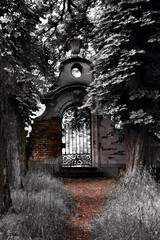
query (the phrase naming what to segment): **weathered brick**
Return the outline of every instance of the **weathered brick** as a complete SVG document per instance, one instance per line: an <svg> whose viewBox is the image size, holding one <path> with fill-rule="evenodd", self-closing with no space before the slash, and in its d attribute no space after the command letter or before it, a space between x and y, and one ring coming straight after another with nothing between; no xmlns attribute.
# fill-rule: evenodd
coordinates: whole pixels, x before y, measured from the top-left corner
<svg viewBox="0 0 160 240"><path fill-rule="evenodd" d="M47 158L55 158L59 156L61 156L61 119L59 118L53 118L49 120L44 120L39 122L35 122L32 129L32 134L31 134L29 146L31 150L29 156L29 161L42 161Z"/></svg>

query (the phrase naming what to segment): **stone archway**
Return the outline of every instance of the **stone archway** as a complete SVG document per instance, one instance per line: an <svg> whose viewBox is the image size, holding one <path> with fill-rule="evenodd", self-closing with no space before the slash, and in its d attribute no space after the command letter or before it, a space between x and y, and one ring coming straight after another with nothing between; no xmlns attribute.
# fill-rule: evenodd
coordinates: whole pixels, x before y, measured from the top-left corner
<svg viewBox="0 0 160 240"><path fill-rule="evenodd" d="M91 126L90 111L87 109L82 109L75 105L66 109L63 114L62 121L62 157L63 167L90 167L92 166L91 147Z"/></svg>
<svg viewBox="0 0 160 240"><path fill-rule="evenodd" d="M95 113L84 110L78 110L78 106L82 106L87 100L86 88L93 81L91 62L85 59L79 57L75 57L65 60L61 65L60 74L57 81L43 98L43 102L46 106L44 113L35 120L30 140L30 148L29 165L31 166L38 165L43 166L48 164L51 171L54 165L59 161L63 160L63 166L62 171L89 171L90 169L101 173L102 172L108 176L114 176L118 174L119 169L125 168L125 155L123 142L119 141L119 136L115 130L110 118L104 118ZM87 145L87 130L90 136L89 145ZM78 114L76 118L72 118L74 114ZM68 122L64 124L64 120L68 118ZM84 127L86 123L91 128ZM68 116L69 110L70 112L71 116Z"/></svg>

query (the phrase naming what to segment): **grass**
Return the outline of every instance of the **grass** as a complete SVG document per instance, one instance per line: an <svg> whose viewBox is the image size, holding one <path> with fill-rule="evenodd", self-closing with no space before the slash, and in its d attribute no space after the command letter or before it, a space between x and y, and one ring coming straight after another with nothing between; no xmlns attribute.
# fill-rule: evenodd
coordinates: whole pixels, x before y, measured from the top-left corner
<svg viewBox="0 0 160 240"><path fill-rule="evenodd" d="M104 212L100 217L95 220L94 219L92 235L91 239L94 240L144 240L160 240L160 205L159 194L157 190L156 183L150 174L150 173L145 170L141 171L135 170L124 176L120 181L120 185L118 191L111 194L110 201L107 201Z"/></svg>
<svg viewBox="0 0 160 240"><path fill-rule="evenodd" d="M64 188L61 181L57 179L53 178L49 175L39 172L37 173L28 173L23 180L23 184L24 188L17 190L12 190L12 195L13 205L9 213L4 217L3 221L5 224L5 229L0 239L5 240L62 240L66 239L66 232L65 230L68 225L66 216L70 213L72 201L69 194Z"/></svg>

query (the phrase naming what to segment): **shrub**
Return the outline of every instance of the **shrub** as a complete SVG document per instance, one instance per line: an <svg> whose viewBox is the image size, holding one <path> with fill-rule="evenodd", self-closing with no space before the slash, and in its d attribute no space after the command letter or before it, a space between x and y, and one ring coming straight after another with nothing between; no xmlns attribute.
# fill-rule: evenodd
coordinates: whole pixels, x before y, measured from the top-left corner
<svg viewBox="0 0 160 240"><path fill-rule="evenodd" d="M5 232L2 239L13 240L11 239L18 240L62 240L66 239L66 234L65 229L68 223L66 218L71 208L71 198L67 191L64 188L60 180L53 178L48 175L38 172L40 173L29 173L23 181L24 189L18 190L13 190L12 193L13 205L12 209L15 213L14 215L17 220L15 225L14 222Z"/></svg>
<svg viewBox="0 0 160 240"><path fill-rule="evenodd" d="M152 240L156 240L160 239L160 206L159 197L154 179L151 177L150 173L145 170L141 171L135 170L124 176L120 181L120 185L118 191L112 195L110 201L107 201L103 214L93 222L92 240Z"/></svg>

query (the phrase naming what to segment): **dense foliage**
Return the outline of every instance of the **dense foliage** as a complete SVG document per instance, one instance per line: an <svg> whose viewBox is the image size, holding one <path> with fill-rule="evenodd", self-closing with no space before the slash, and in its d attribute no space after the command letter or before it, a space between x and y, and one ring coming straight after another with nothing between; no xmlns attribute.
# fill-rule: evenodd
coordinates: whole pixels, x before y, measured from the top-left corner
<svg viewBox="0 0 160 240"><path fill-rule="evenodd" d="M87 10L92 2L91 0L85 1L81 4L77 1L55 0L57 1L43 0L38 1L34 0L2 1L0 4L0 39L1 55L2 59L5 63L4 71L6 71L13 79L12 83L8 86L11 90L11 93L16 100L19 111L24 118L25 121L28 121L33 112L37 110L37 101L40 94L39 92L43 93L47 90L49 86L54 84L57 76L56 74L59 61L69 49L69 40L77 29L79 30L85 39L86 44L88 41L88 35L92 28L92 25L87 16ZM7 85L7 79L4 80L3 87Z"/></svg>
<svg viewBox="0 0 160 240"><path fill-rule="evenodd" d="M160 37L159 35L160 7L156 0L114 1L99 1L93 0L83 1L83 4L76 0L61 0L51 1L19 0L17 1L1 1L0 6L0 40L2 61L5 60L6 67L4 69L9 75L14 76L16 83L14 86L9 86L12 90L13 97L16 101L20 112L26 121L28 121L33 112L37 110L37 101L39 92L45 92L49 86L54 84L58 67L59 61L69 49L69 39L73 36L74 32L78 30L84 40L82 55L87 52L88 45L90 46L93 40L94 49L96 52L94 59L95 63L95 79L88 91L89 100L86 104L102 113L112 116L113 119L124 124L150 124L158 134L159 128L159 107L160 103L159 80L160 70L159 66L160 54ZM4 85L7 86L7 78ZM95 27L93 32L93 23Z"/></svg>
<svg viewBox="0 0 160 240"><path fill-rule="evenodd" d="M94 22L95 26L93 33L94 37L94 44L96 53L94 58L95 74L95 79L88 90L88 100L87 105L103 114L111 116L113 120L127 124L150 125L154 132L158 133L160 130L159 122L160 118L160 85L159 81L160 75L160 69L159 65L160 59L160 3L155 0L131 0L127 1L121 0L120 1L113 0L101 5L101 9L99 12L99 19Z"/></svg>

